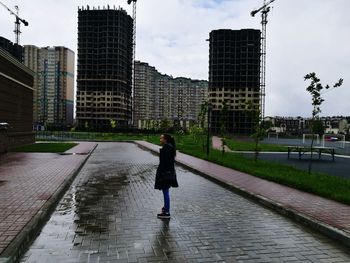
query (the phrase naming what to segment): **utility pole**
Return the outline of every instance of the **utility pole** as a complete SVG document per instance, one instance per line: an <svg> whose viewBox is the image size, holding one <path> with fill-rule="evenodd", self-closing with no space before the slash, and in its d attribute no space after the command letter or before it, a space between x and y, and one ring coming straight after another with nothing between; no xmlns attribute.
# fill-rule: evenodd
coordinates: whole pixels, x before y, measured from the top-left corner
<svg viewBox="0 0 350 263"><path fill-rule="evenodd" d="M1 1L0 4L10 12L10 14L15 16L16 17L15 24L15 31L14 29L15 37L15 42L18 46L20 42L20 32L21 34L20 28L20 24L22 23L26 26L28 26L29 25L27 21L19 17L19 7L17 5L15 6L16 10L16 13L14 12L10 9L4 4Z"/></svg>
<svg viewBox="0 0 350 263"><path fill-rule="evenodd" d="M251 16L253 17L259 12L261 12L262 24L261 46L261 61L260 82L260 99L261 117L261 121L263 122L265 114L265 102L266 70L266 33L267 17L270 10L270 6L268 6L276 0L270 0L270 1L266 3L266 0L264 0L264 2L263 6L258 9L251 12Z"/></svg>

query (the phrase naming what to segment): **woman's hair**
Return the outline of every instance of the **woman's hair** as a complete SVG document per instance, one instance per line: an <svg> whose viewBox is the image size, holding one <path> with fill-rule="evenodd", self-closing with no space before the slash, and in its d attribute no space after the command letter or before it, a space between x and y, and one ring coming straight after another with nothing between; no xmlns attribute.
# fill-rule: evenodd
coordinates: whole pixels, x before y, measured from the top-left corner
<svg viewBox="0 0 350 263"><path fill-rule="evenodd" d="M162 134L164 138L167 142L168 143L170 143L174 148L174 157L176 154L176 145L174 137L173 137L169 134Z"/></svg>

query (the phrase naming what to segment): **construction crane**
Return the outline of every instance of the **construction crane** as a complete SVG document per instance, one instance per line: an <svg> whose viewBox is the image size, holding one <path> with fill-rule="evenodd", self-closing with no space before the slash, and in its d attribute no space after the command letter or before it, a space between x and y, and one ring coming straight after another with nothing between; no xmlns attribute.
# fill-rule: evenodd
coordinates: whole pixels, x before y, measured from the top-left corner
<svg viewBox="0 0 350 263"><path fill-rule="evenodd" d="M136 4L137 0L127 0L127 3L130 4L132 3L133 7L133 12L132 16L133 22L133 50L132 67L132 97L133 97L135 86L135 63L136 45ZM132 118L131 122L133 122L133 115ZM133 109L132 112L134 112Z"/></svg>
<svg viewBox="0 0 350 263"><path fill-rule="evenodd" d="M261 61L260 82L260 97L261 117L261 121L263 122L265 114L265 89L266 83L265 85L266 77L266 33L267 17L270 10L270 6L268 6L276 0L271 0L268 2L265 0L263 6L258 9L254 10L250 13L253 18L258 12L261 12L262 22L261 21L262 26L261 45Z"/></svg>
<svg viewBox="0 0 350 263"><path fill-rule="evenodd" d="M15 37L15 41L18 46L19 44L21 30L20 32L20 24L22 23L26 26L28 26L29 25L27 21L19 17L19 7L17 5L15 6L16 10L16 13L14 12L10 9L4 4L1 1L0 4L7 9L10 13L10 14L15 16L16 17L15 26L15 31L14 29Z"/></svg>

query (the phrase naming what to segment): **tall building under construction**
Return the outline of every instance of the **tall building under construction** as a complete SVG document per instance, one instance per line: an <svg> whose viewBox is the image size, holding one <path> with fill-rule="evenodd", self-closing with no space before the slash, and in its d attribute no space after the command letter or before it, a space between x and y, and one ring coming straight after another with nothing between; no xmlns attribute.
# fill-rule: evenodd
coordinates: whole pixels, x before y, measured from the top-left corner
<svg viewBox="0 0 350 263"><path fill-rule="evenodd" d="M259 82L260 78L260 38L260 30L250 29L234 30L224 29L214 30L210 33L209 70L209 101L212 106L211 117L211 129L215 132L220 132L224 124L224 129L228 132L238 134L251 134L254 130L254 115L250 109L255 109L256 113L260 106L259 94L260 90Z"/></svg>
<svg viewBox="0 0 350 263"><path fill-rule="evenodd" d="M97 8L92 8L84 7L78 9L78 61L77 84L77 94L76 117L80 128L102 130L110 128L111 120L116 121L117 127L128 127L131 123L131 113L132 107L131 103L132 89L133 37L133 20L123 9Z"/></svg>

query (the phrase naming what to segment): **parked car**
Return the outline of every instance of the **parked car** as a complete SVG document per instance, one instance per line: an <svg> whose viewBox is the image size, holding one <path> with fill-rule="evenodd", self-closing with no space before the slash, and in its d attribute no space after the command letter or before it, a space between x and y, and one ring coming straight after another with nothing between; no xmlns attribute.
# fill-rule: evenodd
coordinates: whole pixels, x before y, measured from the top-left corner
<svg viewBox="0 0 350 263"><path fill-rule="evenodd" d="M339 139L339 138L332 136L325 136L325 141L338 141Z"/></svg>

